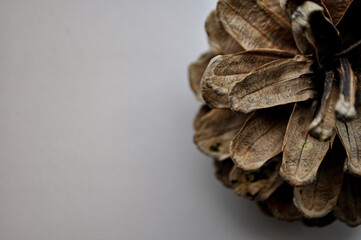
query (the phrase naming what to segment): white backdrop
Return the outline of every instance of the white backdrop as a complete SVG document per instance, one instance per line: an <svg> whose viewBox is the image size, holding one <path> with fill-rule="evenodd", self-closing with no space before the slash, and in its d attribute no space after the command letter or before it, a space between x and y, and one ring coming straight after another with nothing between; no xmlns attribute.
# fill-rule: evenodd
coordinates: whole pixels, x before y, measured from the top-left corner
<svg viewBox="0 0 361 240"><path fill-rule="evenodd" d="M309 229L298 223L284 223L262 215L254 204L238 197L231 191L226 189L214 178L212 161L198 152L192 142L192 121L200 105L193 96L187 81L187 65L207 49L205 33L203 27L206 16L215 5L215 0L185 0L181 1L149 0L0 0L0 7L0 240L123 240L244 239L341 239L346 240L361 239L361 228L352 229L339 222L322 229Z"/></svg>

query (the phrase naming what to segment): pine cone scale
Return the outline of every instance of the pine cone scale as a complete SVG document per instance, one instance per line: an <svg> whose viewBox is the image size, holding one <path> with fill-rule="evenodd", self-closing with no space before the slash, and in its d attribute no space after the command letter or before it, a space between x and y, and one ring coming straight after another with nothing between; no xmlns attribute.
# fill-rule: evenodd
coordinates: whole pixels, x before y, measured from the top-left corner
<svg viewBox="0 0 361 240"><path fill-rule="evenodd" d="M261 1L245 1L219 0L217 7L217 14L225 29L241 46L248 50L259 48L273 48L287 50L296 53L298 52L293 41L289 25L282 17L268 9Z"/></svg>
<svg viewBox="0 0 361 240"><path fill-rule="evenodd" d="M293 186L300 186L309 184L314 181L319 167L330 147L331 143L330 141L326 142L319 141L310 136L309 135L307 130L313 118L317 104L313 104L310 107L300 106L300 104L295 104L294 108L289 121L283 144L283 159L282 166L280 170L280 175Z"/></svg>
<svg viewBox="0 0 361 240"><path fill-rule="evenodd" d="M237 166L246 171L255 171L264 165L267 161L281 153L283 139L287 124L287 115L288 114L274 117L264 113L256 112L253 113L233 140L230 147L230 151L231 157Z"/></svg>
<svg viewBox="0 0 361 240"><path fill-rule="evenodd" d="M232 111L239 112L248 113L258 109L263 109L295 102L308 100L317 96L317 93L314 89L315 86L308 74L312 73L310 68L313 61L298 56L290 60L277 60L264 65L260 68L246 76L244 80L236 83L233 87L229 95Z"/></svg>

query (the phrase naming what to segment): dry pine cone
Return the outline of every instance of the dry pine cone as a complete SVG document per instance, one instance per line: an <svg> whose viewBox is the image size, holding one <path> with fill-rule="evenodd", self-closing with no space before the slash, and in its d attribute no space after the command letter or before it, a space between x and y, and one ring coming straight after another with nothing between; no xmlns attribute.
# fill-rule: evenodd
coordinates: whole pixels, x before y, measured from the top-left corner
<svg viewBox="0 0 361 240"><path fill-rule="evenodd" d="M202 152L215 159L216 175L221 182L242 197L256 201L264 212L279 219L290 221L299 220L310 226L324 226L338 219L351 226L361 225L361 98L358 90L361 85L357 79L361 79L361 32L354 28L361 20L361 0L219 0L215 11L211 12L206 21L206 30L209 39L210 51L204 54L189 67L190 84L198 99L206 103L200 110L195 121L195 143Z"/></svg>

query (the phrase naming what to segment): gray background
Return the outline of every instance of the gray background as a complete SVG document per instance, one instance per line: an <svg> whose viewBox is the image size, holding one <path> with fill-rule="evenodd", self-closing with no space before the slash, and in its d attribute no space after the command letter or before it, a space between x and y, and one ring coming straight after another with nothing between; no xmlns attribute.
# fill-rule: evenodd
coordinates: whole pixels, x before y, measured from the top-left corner
<svg viewBox="0 0 361 240"><path fill-rule="evenodd" d="M0 0L0 9L0 236L0 240L77 240L208 239L361 239L361 228L351 229L339 222L322 229L309 229L298 223L285 223L263 216L254 204L238 197L214 179L212 161L198 152L192 142L192 120L200 105L193 96L187 82L186 66L207 48L203 25L208 12L215 6L216 0L149 1L71 0Z"/></svg>

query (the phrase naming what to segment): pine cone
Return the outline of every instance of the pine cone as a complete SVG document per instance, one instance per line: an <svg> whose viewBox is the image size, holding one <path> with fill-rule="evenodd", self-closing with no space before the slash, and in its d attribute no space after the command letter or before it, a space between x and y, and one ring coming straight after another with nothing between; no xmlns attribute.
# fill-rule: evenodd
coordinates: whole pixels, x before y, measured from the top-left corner
<svg viewBox="0 0 361 240"><path fill-rule="evenodd" d="M233 189L235 193L247 199L256 201L264 212L279 219L290 221L299 220L310 226L324 226L338 219L353 227L361 224L361 99L357 91L361 86L356 79L361 77L361 31L354 30L354 25L361 21L361 2L354 0L219 0L215 11L211 12L205 24L211 50L204 54L188 68L192 88L198 98L206 103L200 110L195 120L195 143L202 152L215 159L216 176L225 186Z"/></svg>

